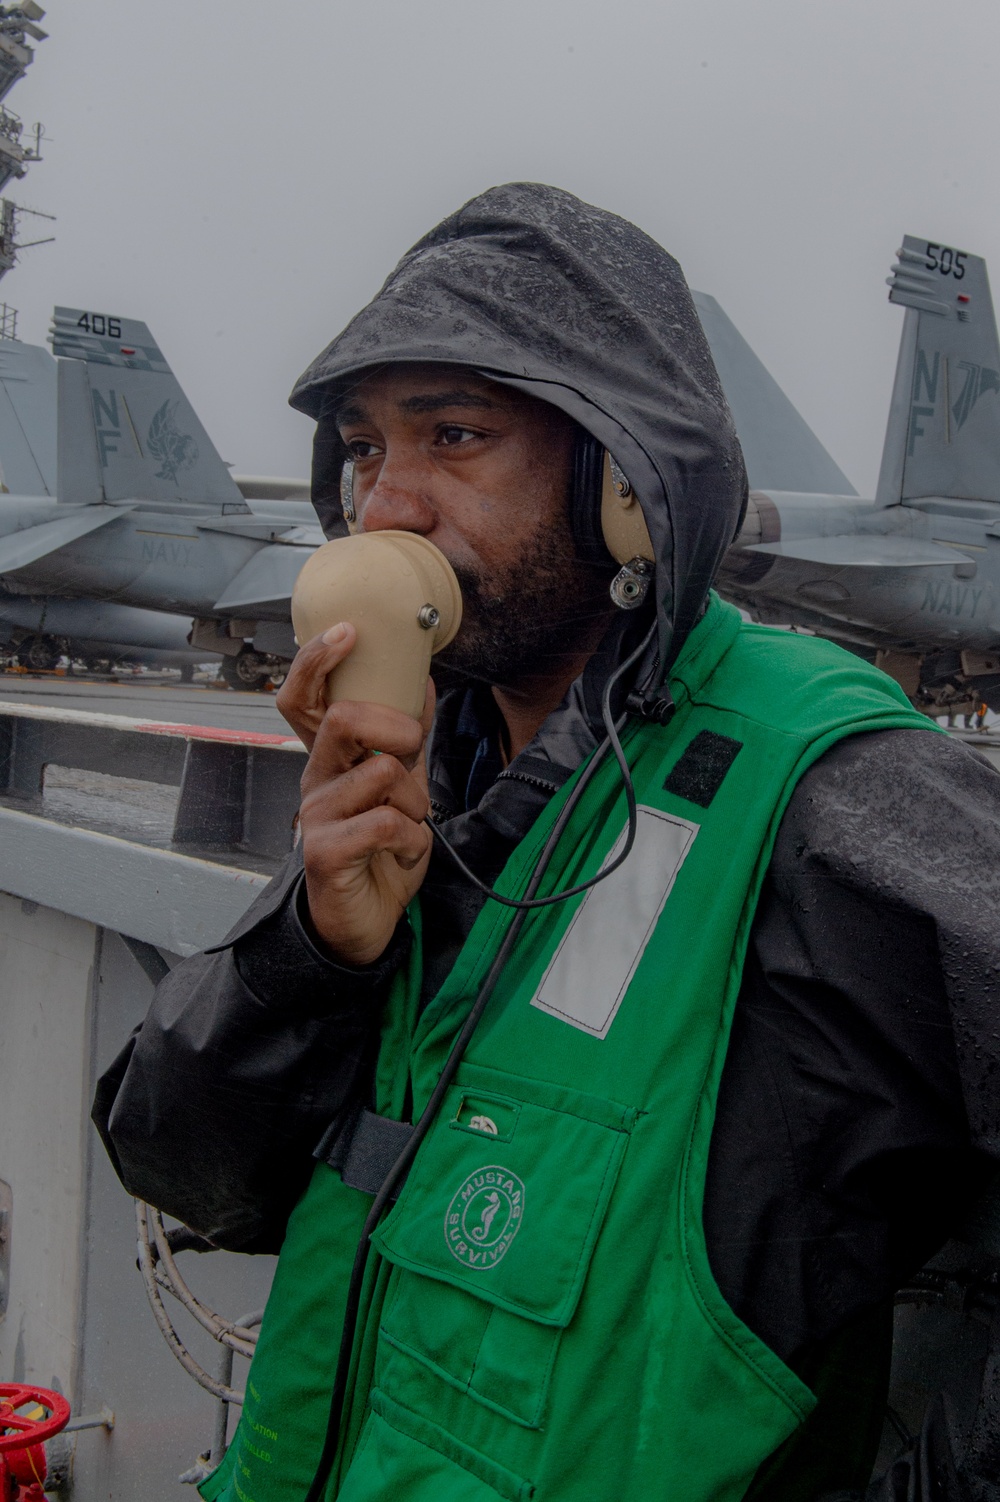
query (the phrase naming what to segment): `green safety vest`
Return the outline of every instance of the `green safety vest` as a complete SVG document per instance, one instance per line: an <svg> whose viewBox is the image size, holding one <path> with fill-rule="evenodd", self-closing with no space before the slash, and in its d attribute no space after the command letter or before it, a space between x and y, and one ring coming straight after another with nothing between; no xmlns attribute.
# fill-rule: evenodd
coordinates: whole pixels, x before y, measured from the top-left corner
<svg viewBox="0 0 1000 1502"><path fill-rule="evenodd" d="M807 1387L726 1305L710 1272L701 1213L716 1100L751 924L779 822L800 775L838 739L857 732L931 726L887 676L831 643L741 623L738 612L714 596L670 675L677 711L667 726L631 722L624 741L640 808L637 842L623 868L581 898L533 912L398 1199L373 1239L338 1461L326 1495L342 1502L621 1502L738 1502L763 1461L800 1425L816 1401ZM354 1245L371 1200L321 1162L290 1221L248 1383L244 1413L224 1462L201 1488L207 1502L302 1502L322 1448ZM416 942L387 1002L377 1074L377 1111L400 1121L419 1117L509 922L512 911L487 901L443 988L421 1013L419 903L410 911ZM612 856L627 822L620 772L610 757L583 794L541 888L542 894L580 883ZM550 803L510 858L498 888L519 896L575 777Z"/></svg>

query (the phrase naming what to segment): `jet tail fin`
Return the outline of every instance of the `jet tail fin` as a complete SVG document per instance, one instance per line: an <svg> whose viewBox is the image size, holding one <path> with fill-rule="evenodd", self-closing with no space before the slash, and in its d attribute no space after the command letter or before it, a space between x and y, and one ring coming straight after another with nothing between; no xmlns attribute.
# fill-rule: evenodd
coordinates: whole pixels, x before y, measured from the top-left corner
<svg viewBox="0 0 1000 1502"><path fill-rule="evenodd" d="M5 490L16 495L39 496L56 494L56 363L45 348L4 338L0 343L0 473Z"/></svg>
<svg viewBox="0 0 1000 1502"><path fill-rule="evenodd" d="M692 293L738 433L752 489L849 495L857 494L853 486L729 318L715 298L703 293Z"/></svg>
<svg viewBox="0 0 1000 1502"><path fill-rule="evenodd" d="M876 498L882 507L925 496L1000 501L1000 346L985 261L979 257L907 235L889 279L890 300L906 310Z"/></svg>
<svg viewBox="0 0 1000 1502"><path fill-rule="evenodd" d="M54 354L65 362L81 362L61 371L59 419L59 499L119 501L133 499L202 503L215 509L227 502L246 508L236 485L144 322L56 306L50 337Z"/></svg>

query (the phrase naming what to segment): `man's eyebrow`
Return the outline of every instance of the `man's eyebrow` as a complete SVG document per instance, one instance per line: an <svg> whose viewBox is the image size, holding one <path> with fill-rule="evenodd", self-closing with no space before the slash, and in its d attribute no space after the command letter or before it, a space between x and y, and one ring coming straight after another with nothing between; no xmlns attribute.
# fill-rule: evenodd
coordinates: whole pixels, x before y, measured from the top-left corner
<svg viewBox="0 0 1000 1502"><path fill-rule="evenodd" d="M422 413L430 413L450 407L471 407L483 409L495 409L497 404L484 395L460 390L444 392L436 392L411 396L400 402L400 409L405 412Z"/></svg>
<svg viewBox="0 0 1000 1502"><path fill-rule="evenodd" d="M488 410L497 408L497 404L485 395L456 389L452 391L417 394L404 399L399 404L400 410L409 413L431 413L453 407L469 407ZM335 425L339 427L348 424L366 422L368 415L363 405L357 402L348 402L336 409L334 417Z"/></svg>
<svg viewBox="0 0 1000 1502"><path fill-rule="evenodd" d="M334 414L334 423L338 427L346 423L361 422L365 420L366 415L363 408L358 403L348 403L337 408Z"/></svg>

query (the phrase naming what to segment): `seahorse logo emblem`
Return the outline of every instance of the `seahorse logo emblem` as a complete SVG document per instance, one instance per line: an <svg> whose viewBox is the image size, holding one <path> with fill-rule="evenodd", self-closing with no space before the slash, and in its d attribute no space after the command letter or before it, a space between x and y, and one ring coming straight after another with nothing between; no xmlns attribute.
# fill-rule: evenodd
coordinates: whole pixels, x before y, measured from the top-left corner
<svg viewBox="0 0 1000 1502"><path fill-rule="evenodd" d="M498 1165L490 1165L469 1174L452 1198L445 1216L444 1230L446 1245L456 1260L471 1269L484 1271L495 1267L507 1253L520 1228L523 1217L525 1194L524 1184L517 1175Z"/></svg>
<svg viewBox="0 0 1000 1502"><path fill-rule="evenodd" d="M154 413L148 430L146 444L148 453L160 466L155 477L178 483L178 472L191 468L199 458L199 448L193 436L180 432L176 415L179 403L168 399Z"/></svg>
<svg viewBox="0 0 1000 1502"><path fill-rule="evenodd" d="M481 1223L471 1229L471 1234L474 1239L481 1242L488 1237L491 1224L496 1215L501 1203L499 1194L495 1191L491 1191L486 1197L486 1202L481 1214Z"/></svg>

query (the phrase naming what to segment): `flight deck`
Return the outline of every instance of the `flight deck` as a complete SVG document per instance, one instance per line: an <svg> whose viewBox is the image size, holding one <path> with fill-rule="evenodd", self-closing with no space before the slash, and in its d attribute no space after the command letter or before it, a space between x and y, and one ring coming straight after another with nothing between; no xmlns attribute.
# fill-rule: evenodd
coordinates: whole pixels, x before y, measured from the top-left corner
<svg viewBox="0 0 1000 1502"><path fill-rule="evenodd" d="M282 734L290 733L275 705L274 693L235 691L206 678L190 684L180 683L176 675L150 673L100 678L49 674L32 675L16 673L0 673L0 700L16 700L58 708L155 719L223 728Z"/></svg>

